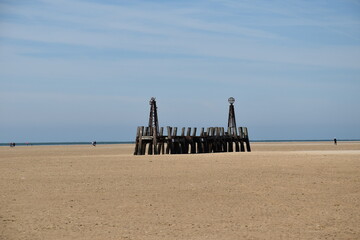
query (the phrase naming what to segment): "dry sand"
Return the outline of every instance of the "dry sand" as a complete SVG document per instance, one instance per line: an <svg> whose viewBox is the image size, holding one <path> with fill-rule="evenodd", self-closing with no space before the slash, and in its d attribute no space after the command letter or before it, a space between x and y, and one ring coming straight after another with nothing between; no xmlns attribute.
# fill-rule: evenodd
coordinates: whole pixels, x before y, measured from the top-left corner
<svg viewBox="0 0 360 240"><path fill-rule="evenodd" d="M132 156L134 145L62 146L46 146L0 147L0 240L25 239L243 239L360 239L360 142L340 142L336 147L330 142L314 142L312 143L252 143L252 153L227 153L184 155Z"/></svg>

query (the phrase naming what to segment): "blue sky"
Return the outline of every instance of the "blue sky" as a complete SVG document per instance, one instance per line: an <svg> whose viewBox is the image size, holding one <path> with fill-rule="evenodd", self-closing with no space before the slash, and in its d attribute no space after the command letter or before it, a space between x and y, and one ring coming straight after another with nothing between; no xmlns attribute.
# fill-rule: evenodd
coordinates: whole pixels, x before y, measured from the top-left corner
<svg viewBox="0 0 360 240"><path fill-rule="evenodd" d="M296 1L268 1L198 0L186 1L44 0L0 0L0 142L79 141L134 141L136 126L148 124L149 98L157 97L160 126L194 127L227 126L228 108L227 98L232 96L236 99L235 106L237 125L249 127L250 139L330 139L334 137L345 139L360 139L360 2L356 0Z"/></svg>

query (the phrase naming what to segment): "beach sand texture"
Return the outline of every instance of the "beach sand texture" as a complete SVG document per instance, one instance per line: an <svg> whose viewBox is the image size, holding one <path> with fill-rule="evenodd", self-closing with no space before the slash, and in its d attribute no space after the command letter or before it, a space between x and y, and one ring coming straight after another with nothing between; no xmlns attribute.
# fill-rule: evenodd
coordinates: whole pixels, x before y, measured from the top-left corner
<svg viewBox="0 0 360 240"><path fill-rule="evenodd" d="M360 239L360 142L339 142L337 147L330 142L306 142L302 143L252 143L252 153L226 153L183 155L133 156L134 145L62 146L42 146L0 147L0 240L27 239L203 239Z"/></svg>

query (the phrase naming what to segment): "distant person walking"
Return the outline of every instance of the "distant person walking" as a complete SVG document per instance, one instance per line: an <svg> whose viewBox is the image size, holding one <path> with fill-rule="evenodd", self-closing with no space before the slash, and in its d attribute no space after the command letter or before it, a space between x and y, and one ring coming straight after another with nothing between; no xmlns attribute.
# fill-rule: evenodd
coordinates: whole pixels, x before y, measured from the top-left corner
<svg viewBox="0 0 360 240"><path fill-rule="evenodd" d="M93 141L92 144L94 146L96 146L97 142L95 141Z"/></svg>
<svg viewBox="0 0 360 240"><path fill-rule="evenodd" d="M337 140L338 139L334 138L334 145L337 145Z"/></svg>

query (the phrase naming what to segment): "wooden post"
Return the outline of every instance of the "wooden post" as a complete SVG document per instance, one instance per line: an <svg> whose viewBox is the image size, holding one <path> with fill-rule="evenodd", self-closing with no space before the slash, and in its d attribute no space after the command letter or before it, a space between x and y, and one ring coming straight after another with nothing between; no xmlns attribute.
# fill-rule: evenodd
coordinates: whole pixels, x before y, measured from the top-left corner
<svg viewBox="0 0 360 240"><path fill-rule="evenodd" d="M190 136L191 132L191 128L189 127L188 126L187 132L187 136Z"/></svg>
<svg viewBox="0 0 360 240"><path fill-rule="evenodd" d="M245 140L246 144L247 152L251 152L250 141L249 140L247 127L244 127Z"/></svg>
<svg viewBox="0 0 360 240"><path fill-rule="evenodd" d="M140 131L140 135L139 146L140 154L138 155L145 155L146 148L146 144L147 143L143 142L143 137L145 133L144 131L144 127L141 127Z"/></svg>
<svg viewBox="0 0 360 240"><path fill-rule="evenodd" d="M158 154L164 154L164 148L163 133L164 128L162 127L161 126L159 133L159 137L157 143L157 150Z"/></svg>
<svg viewBox="0 0 360 240"><path fill-rule="evenodd" d="M239 127L240 141L240 150L241 152L245 152L244 141L244 136L243 127Z"/></svg>
<svg viewBox="0 0 360 240"><path fill-rule="evenodd" d="M229 152L233 152L233 141L232 128L230 127L228 127L228 131L229 135L228 140L228 150Z"/></svg>
<svg viewBox="0 0 360 240"><path fill-rule="evenodd" d="M234 139L235 147L235 151L238 152L240 151L239 140L240 142L240 137L237 132L236 127L234 130Z"/></svg>
<svg viewBox="0 0 360 240"><path fill-rule="evenodd" d="M198 151L197 147L198 145L196 135L197 129L195 126L193 132L192 136L191 151L191 153L197 153Z"/></svg>
<svg viewBox="0 0 360 240"><path fill-rule="evenodd" d="M155 127L151 127L153 128L153 147L154 155L158 155L159 154L158 149L158 141L157 143L158 138L157 140L158 136L157 129Z"/></svg>
<svg viewBox="0 0 360 240"><path fill-rule="evenodd" d="M176 138L177 134L177 129L179 128L175 127L174 126L173 137L173 149L172 154L177 154L179 153L178 146L179 145Z"/></svg>
<svg viewBox="0 0 360 240"><path fill-rule="evenodd" d="M197 128L195 126L193 132L192 136L195 137L196 136Z"/></svg>
<svg viewBox="0 0 360 240"><path fill-rule="evenodd" d="M152 141L148 143L148 155L152 155L153 153L153 142Z"/></svg>
<svg viewBox="0 0 360 240"><path fill-rule="evenodd" d="M168 133L167 139L166 154L170 154L173 148L172 139L172 128L169 126L167 126L167 135Z"/></svg>
<svg viewBox="0 0 360 240"><path fill-rule="evenodd" d="M140 127L137 127L136 140L135 150L134 151L134 155L137 155L138 153L139 145L139 141Z"/></svg>
<svg viewBox="0 0 360 240"><path fill-rule="evenodd" d="M221 152L226 152L226 145L225 138L224 129L222 126L220 129L220 135L221 139L220 137L221 143L220 141Z"/></svg>
<svg viewBox="0 0 360 240"><path fill-rule="evenodd" d="M186 154L191 153L190 150L191 152L191 147L193 140L194 139L190 136L191 132L191 128L189 127L188 126L187 133L185 139L185 146L186 146L185 148Z"/></svg>

